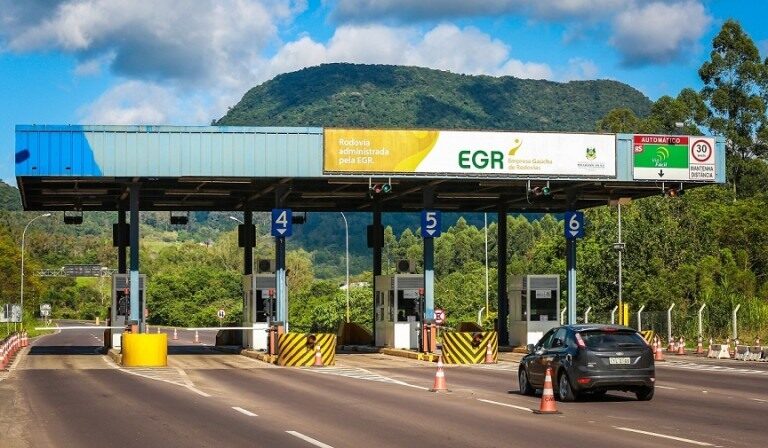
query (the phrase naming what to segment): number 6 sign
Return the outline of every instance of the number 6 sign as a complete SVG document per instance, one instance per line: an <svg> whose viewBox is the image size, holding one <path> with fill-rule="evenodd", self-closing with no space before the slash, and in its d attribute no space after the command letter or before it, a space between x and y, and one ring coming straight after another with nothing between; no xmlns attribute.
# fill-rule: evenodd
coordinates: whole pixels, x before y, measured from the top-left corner
<svg viewBox="0 0 768 448"><path fill-rule="evenodd" d="M575 239L584 237L584 216L583 212L575 211L569 211L565 213L564 221L565 219L565 235L566 239Z"/></svg>

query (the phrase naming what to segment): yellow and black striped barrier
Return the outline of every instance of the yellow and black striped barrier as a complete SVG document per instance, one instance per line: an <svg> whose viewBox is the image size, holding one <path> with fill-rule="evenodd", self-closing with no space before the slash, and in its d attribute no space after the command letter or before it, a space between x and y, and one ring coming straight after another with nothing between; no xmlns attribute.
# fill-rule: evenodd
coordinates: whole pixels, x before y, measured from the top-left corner
<svg viewBox="0 0 768 448"><path fill-rule="evenodd" d="M335 365L336 335L328 333L286 333L279 336L278 345L278 357L277 362L279 366L296 367L308 367L313 365L317 346L319 346L321 351L324 366Z"/></svg>
<svg viewBox="0 0 768 448"><path fill-rule="evenodd" d="M641 334L648 344L651 344L654 337L654 331L652 330L644 330L646 331L642 331Z"/></svg>
<svg viewBox="0 0 768 448"><path fill-rule="evenodd" d="M443 336L443 359L446 364L482 364L485 360L486 352L488 344L490 343L494 361L495 363L498 359L498 336L496 331L488 331L486 332L446 332Z"/></svg>

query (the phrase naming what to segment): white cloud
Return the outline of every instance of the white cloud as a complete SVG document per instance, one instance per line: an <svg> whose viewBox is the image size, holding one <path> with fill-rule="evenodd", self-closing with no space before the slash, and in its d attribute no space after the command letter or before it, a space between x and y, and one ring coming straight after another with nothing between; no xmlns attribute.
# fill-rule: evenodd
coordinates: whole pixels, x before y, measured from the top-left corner
<svg viewBox="0 0 768 448"><path fill-rule="evenodd" d="M681 2L671 3L660 2L644 3L619 13L613 21L614 34L610 41L622 54L626 65L640 65L652 63L666 63L679 59L695 48L712 20L700 2L695 0L689 0Z"/></svg>
<svg viewBox="0 0 768 448"><path fill-rule="evenodd" d="M175 1L135 0L70 0L54 2L41 0L0 0L0 48L20 52L56 50L73 54L83 61L83 71L88 72L94 68L92 60L112 54L110 65L115 74L135 79L183 82L189 85L202 85L212 83L239 84L252 73L253 62L276 39L278 26L291 19L306 8L306 0L179 0Z"/></svg>
<svg viewBox="0 0 768 448"><path fill-rule="evenodd" d="M79 111L83 122L91 124L167 124L171 116L175 115L179 105L176 96L168 89L153 83L138 81L127 81L109 89L95 101Z"/></svg>
<svg viewBox="0 0 768 448"><path fill-rule="evenodd" d="M599 73L599 69L593 61L581 58L573 58L568 60L568 65L563 74L558 78L563 81L580 80L586 80L595 79Z"/></svg>
<svg viewBox="0 0 768 448"><path fill-rule="evenodd" d="M339 27L327 44L318 43L308 37L286 44L269 62L267 73L271 75L329 62L344 62L413 65L440 69L466 74L510 75L527 78L552 78L552 70L545 64L519 61L510 57L510 47L473 27L460 28L454 25L442 24L421 35L415 28L403 27L389 27L380 25L346 26Z"/></svg>

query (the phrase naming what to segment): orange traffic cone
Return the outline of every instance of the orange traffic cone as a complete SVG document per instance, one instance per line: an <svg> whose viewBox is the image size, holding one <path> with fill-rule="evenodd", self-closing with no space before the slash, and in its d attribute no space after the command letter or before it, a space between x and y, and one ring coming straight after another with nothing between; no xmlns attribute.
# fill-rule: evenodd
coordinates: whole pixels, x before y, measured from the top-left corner
<svg viewBox="0 0 768 448"><path fill-rule="evenodd" d="M704 353L702 342L702 338L700 335L697 339L697 347L695 353L699 355Z"/></svg>
<svg viewBox="0 0 768 448"><path fill-rule="evenodd" d="M442 355L439 355L437 365L437 370L435 376L433 388L428 390L431 392L449 392L444 372L443 370Z"/></svg>
<svg viewBox="0 0 768 448"><path fill-rule="evenodd" d="M177 330L178 329L174 328L173 336L173 340L178 340L178 335Z"/></svg>
<svg viewBox="0 0 768 448"><path fill-rule="evenodd" d="M654 360L657 361L664 361L663 352L662 348L660 344L661 344L660 340L658 340L658 346L655 355Z"/></svg>
<svg viewBox="0 0 768 448"><path fill-rule="evenodd" d="M561 414L556 408L556 403L553 390L552 381L552 368L547 366L543 391L539 410L532 411L537 414Z"/></svg>
<svg viewBox="0 0 768 448"><path fill-rule="evenodd" d="M495 364L496 362L494 358L490 341L487 345L487 346L484 363L487 364Z"/></svg>
<svg viewBox="0 0 768 448"><path fill-rule="evenodd" d="M324 367L322 356L321 349L319 345L316 345L316 348L314 360L312 367Z"/></svg>
<svg viewBox="0 0 768 448"><path fill-rule="evenodd" d="M669 338L669 343L667 348L667 352L673 352L675 349L674 345L674 341L672 337Z"/></svg>
<svg viewBox="0 0 768 448"><path fill-rule="evenodd" d="M677 353L677 355L685 355L685 348L684 339L681 335L679 342Z"/></svg>

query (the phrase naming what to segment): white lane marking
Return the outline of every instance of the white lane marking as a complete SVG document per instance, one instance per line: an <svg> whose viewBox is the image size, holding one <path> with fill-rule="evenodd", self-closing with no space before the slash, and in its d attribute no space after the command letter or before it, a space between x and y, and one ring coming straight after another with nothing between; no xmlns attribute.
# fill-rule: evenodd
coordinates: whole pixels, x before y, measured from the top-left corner
<svg viewBox="0 0 768 448"><path fill-rule="evenodd" d="M749 375L755 375L768 376L768 370L762 370L741 368L716 365L701 364L682 361L670 361L664 364L657 364L656 367L667 367L679 369L714 372L731 373Z"/></svg>
<svg viewBox="0 0 768 448"><path fill-rule="evenodd" d="M655 385L656 388L671 390L677 390L677 388L673 387L659 385Z"/></svg>
<svg viewBox="0 0 768 448"><path fill-rule="evenodd" d="M613 428L624 431L642 434L661 438L678 441L701 446L715 446L713 444L673 436L662 434L639 430L630 428L622 427L618 427L614 426Z"/></svg>
<svg viewBox="0 0 768 448"><path fill-rule="evenodd" d="M325 448L333 448L332 446L319 441L303 434L296 431L285 431L287 433L303 440L309 443L318 447Z"/></svg>
<svg viewBox="0 0 768 448"><path fill-rule="evenodd" d="M101 357L107 365L122 372L132 375L163 382L183 387L203 397L210 397L211 395L196 388L182 369L178 368L133 368L127 369L119 366L111 360L107 355Z"/></svg>
<svg viewBox="0 0 768 448"><path fill-rule="evenodd" d="M233 406L232 409L233 409L245 415L252 417L257 417L258 415L254 413L240 407Z"/></svg>
<svg viewBox="0 0 768 448"><path fill-rule="evenodd" d="M520 406L510 404L506 403L498 402L490 400L482 399L478 399L478 401L491 404L507 407L516 409L528 412L533 412L531 409Z"/></svg>
<svg viewBox="0 0 768 448"><path fill-rule="evenodd" d="M763 403L768 403L768 400L759 399L755 398L751 398L751 400Z"/></svg>
<svg viewBox="0 0 768 448"><path fill-rule="evenodd" d="M393 384L415 388L423 390L427 390L427 388L410 384L405 382L384 376L361 368L343 367L325 367L320 369L316 368L311 368L301 369L305 371L328 375L341 376L363 380Z"/></svg>

